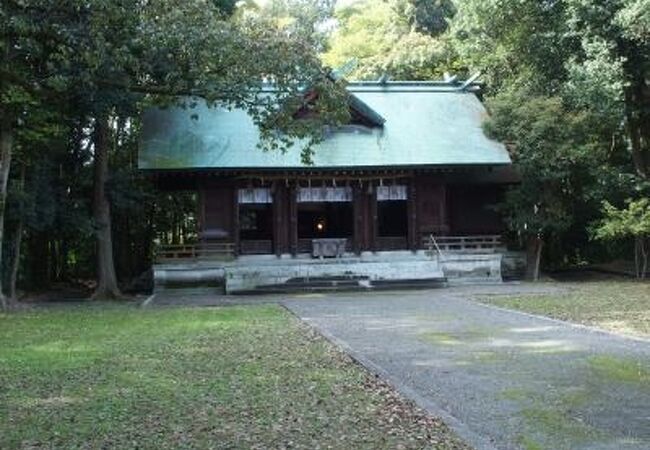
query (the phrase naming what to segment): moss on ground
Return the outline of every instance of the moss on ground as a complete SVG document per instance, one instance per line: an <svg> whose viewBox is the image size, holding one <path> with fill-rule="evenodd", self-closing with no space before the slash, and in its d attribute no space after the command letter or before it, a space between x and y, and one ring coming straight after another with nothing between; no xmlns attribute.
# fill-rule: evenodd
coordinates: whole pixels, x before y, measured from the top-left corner
<svg viewBox="0 0 650 450"><path fill-rule="evenodd" d="M522 420L522 427L518 442L523 449L554 448L569 448L577 443L587 444L603 438L603 431L588 424L581 420L579 413L594 397L594 393L585 389L577 388L560 389L542 394L521 388L510 388L502 391L499 398L514 402L520 406L519 414Z"/></svg>
<svg viewBox="0 0 650 450"><path fill-rule="evenodd" d="M521 446L524 450L544 450L544 447L532 438L528 436L520 436L519 442Z"/></svg>
<svg viewBox="0 0 650 450"><path fill-rule="evenodd" d="M513 401L521 402L528 399L530 397L530 393L528 390L519 388L509 388L504 390L499 394L499 398L502 399Z"/></svg>
<svg viewBox="0 0 650 450"><path fill-rule="evenodd" d="M584 423L561 408L538 405L530 408L524 409L521 414L530 426L532 428L539 431L554 441L555 448L569 448L566 446L578 442L582 442L587 443L598 438L602 432ZM532 436L528 436L532 442L536 442Z"/></svg>
<svg viewBox="0 0 650 450"><path fill-rule="evenodd" d="M439 332L424 332L419 334L419 339L423 341L436 344L449 345L458 345L462 343L461 340L449 333Z"/></svg>
<svg viewBox="0 0 650 450"><path fill-rule="evenodd" d="M421 332L418 336L420 340L436 344L450 345L471 344L485 342L494 337L501 330L497 328L483 327L473 327L468 325L464 327L462 331L429 331Z"/></svg>
<svg viewBox="0 0 650 450"><path fill-rule="evenodd" d="M632 383L650 389L650 363L645 362L645 364L638 360L630 358L617 357L605 355L590 357L588 362L593 372L597 375L606 379L607 381L615 383Z"/></svg>

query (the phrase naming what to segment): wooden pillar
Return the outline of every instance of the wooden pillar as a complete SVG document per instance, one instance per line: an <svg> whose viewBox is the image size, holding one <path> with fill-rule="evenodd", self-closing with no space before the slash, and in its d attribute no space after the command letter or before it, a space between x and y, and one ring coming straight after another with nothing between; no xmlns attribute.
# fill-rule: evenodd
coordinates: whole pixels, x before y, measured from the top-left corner
<svg viewBox="0 0 650 450"><path fill-rule="evenodd" d="M416 194L417 196L415 180L411 179L408 186L407 212L408 218L408 235L407 237L409 249L415 252L419 247L419 242L418 223L416 201L417 201Z"/></svg>
<svg viewBox="0 0 650 450"><path fill-rule="evenodd" d="M199 241L203 240L203 232L207 229L206 222L206 216L205 211L206 207L205 203L206 201L206 197L205 190L201 187L198 191L198 226L198 230Z"/></svg>
<svg viewBox="0 0 650 450"><path fill-rule="evenodd" d="M273 202L272 206L273 224L273 247L275 255L279 257L284 252L284 244L283 233L284 229L283 204L283 195L284 191L278 183L275 183L272 187L272 196Z"/></svg>
<svg viewBox="0 0 650 450"><path fill-rule="evenodd" d="M354 222L353 245L353 249L356 254L360 256L364 243L364 208L364 186L354 185L353 188L353 212Z"/></svg>
<svg viewBox="0 0 650 450"><path fill-rule="evenodd" d="M234 252L235 256L240 254L240 231L239 208L239 190L236 185L233 190L232 225L233 232Z"/></svg>
<svg viewBox="0 0 650 450"><path fill-rule="evenodd" d="M293 256L296 256L298 252L298 214L297 193L297 189L294 185L288 188L287 196L288 194L289 216L289 234L289 243L290 251Z"/></svg>
<svg viewBox="0 0 650 450"><path fill-rule="evenodd" d="M378 210L377 193L377 189L373 187L372 193L370 194L368 199L369 203L369 249L374 252L378 250L377 246L378 236Z"/></svg>
<svg viewBox="0 0 650 450"><path fill-rule="evenodd" d="M447 187L447 183L441 185L440 208L440 233L443 235L449 235L450 231L450 224L449 217L450 219L449 206L449 193Z"/></svg>

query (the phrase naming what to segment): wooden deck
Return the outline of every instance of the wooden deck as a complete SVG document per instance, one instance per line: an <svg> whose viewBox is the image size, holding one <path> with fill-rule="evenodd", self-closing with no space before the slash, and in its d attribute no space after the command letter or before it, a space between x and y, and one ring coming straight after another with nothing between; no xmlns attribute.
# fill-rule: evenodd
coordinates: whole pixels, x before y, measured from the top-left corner
<svg viewBox="0 0 650 450"><path fill-rule="evenodd" d="M157 247L156 256L156 263L168 263L201 260L230 261L239 256L234 242L220 242L218 243L202 243L179 245L165 245ZM461 252L470 253L492 253L503 250L503 243L500 235L452 236L439 236L423 235L421 238L420 249L436 253L440 252L445 253ZM270 239L263 241L239 241L239 255L270 255L273 251L273 243ZM379 238L377 251L392 251L405 250L406 244L406 238ZM312 242L308 239L299 239L298 252L302 254L312 254ZM351 239L347 239L346 252L352 252Z"/></svg>
<svg viewBox="0 0 650 450"><path fill-rule="evenodd" d="M155 259L157 263L165 263L178 261L195 260L233 260L235 257L235 248L234 243L228 242L221 243L206 243L179 245L163 245L156 248Z"/></svg>

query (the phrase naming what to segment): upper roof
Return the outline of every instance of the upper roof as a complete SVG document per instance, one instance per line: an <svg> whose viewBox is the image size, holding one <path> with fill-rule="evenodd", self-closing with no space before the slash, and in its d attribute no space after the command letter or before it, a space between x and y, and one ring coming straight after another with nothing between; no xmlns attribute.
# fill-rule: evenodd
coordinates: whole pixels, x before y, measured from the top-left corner
<svg viewBox="0 0 650 450"><path fill-rule="evenodd" d="M395 82L379 83L357 82L348 85L354 106L355 97L361 101L356 104L369 108L366 112L384 120L383 126L371 128L352 126L331 130L325 139L314 147L313 165L305 166L300 159L300 145L296 144L285 153L260 150L257 146L259 139L258 130L246 112L238 109L209 108L200 100L195 108L148 109L144 114L139 163L140 169L313 169L411 167L473 165L498 165L512 163L504 145L486 137L482 129L482 123L486 116L486 110L474 93L475 85L466 90L457 84L442 82Z"/></svg>

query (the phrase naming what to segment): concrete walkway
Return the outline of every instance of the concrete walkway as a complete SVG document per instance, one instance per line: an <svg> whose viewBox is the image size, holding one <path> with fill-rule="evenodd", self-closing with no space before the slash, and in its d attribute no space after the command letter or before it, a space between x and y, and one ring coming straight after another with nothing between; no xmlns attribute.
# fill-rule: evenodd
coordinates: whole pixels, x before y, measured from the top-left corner
<svg viewBox="0 0 650 450"><path fill-rule="evenodd" d="M419 292L315 295L283 301L285 306L340 345L360 362L389 380L401 391L435 414L441 416L469 442L479 449L650 449L650 341L628 339L559 322L482 305L471 300L473 295L485 293L509 293L518 288L504 285L491 288L445 289Z"/></svg>

